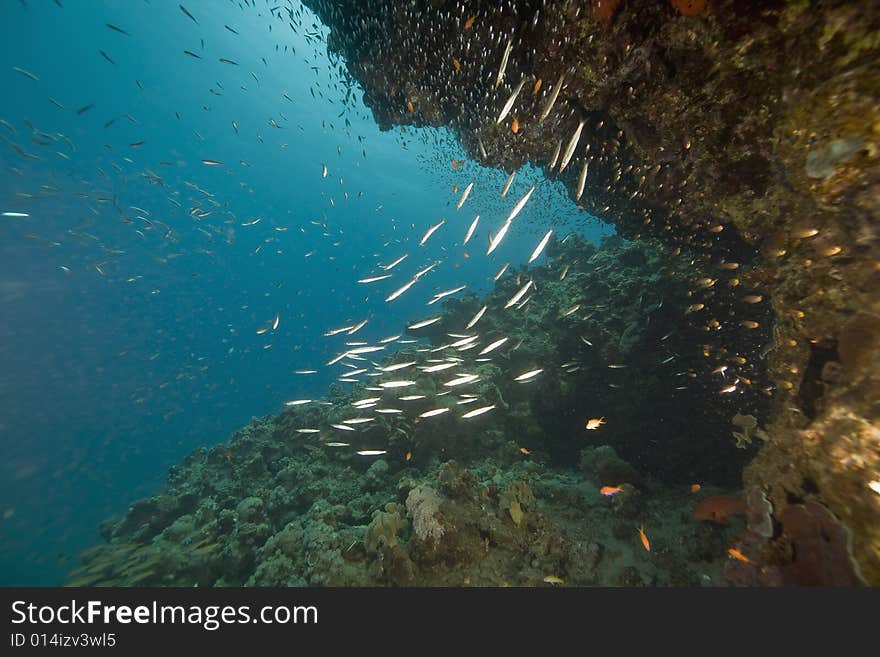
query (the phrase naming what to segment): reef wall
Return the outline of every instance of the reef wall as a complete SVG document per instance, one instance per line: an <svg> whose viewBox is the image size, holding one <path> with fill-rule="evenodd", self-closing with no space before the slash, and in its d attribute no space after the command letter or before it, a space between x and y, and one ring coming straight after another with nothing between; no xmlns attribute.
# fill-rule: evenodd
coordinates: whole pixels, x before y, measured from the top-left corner
<svg viewBox="0 0 880 657"><path fill-rule="evenodd" d="M753 356L766 356L773 385L766 392L773 406L765 444L745 472L745 485L767 517L754 536L754 569L737 580L744 583L793 581L760 575L791 561L804 532L847 537L815 551L847 562L852 554L864 580L880 585L880 497L870 484L880 481L880 252L878 241L880 153L880 9L875 1L739 0L509 0L505 2L305 0L331 29L329 47L342 56L380 125L447 126L455 132L476 161L510 171L529 161L562 180L586 211L613 223L626 238L656 237L691 258L693 309L712 338L699 346L713 361L735 368L739 391L751 385ZM773 307L773 340L756 354L745 348L751 330L768 322L754 314L761 305ZM859 578L803 573L799 581L849 583ZM510 114L498 122L504 102L516 95ZM840 533L826 530L841 522Z"/></svg>

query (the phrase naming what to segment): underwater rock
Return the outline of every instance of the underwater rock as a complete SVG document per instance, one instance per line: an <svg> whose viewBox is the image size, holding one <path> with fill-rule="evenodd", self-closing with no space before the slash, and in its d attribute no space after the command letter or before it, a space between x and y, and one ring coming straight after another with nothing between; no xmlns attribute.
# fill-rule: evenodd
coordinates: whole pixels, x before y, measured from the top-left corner
<svg viewBox="0 0 880 657"><path fill-rule="evenodd" d="M600 486L615 486L624 483L636 483L641 481L641 477L631 465L619 457L613 448L607 444L596 447L589 447L582 450L579 466L582 472L590 479L594 481Z"/></svg>
<svg viewBox="0 0 880 657"><path fill-rule="evenodd" d="M782 567L783 584L789 586L858 586L865 583L852 556L850 532L837 520L829 510L813 501L789 506L779 515L784 539L791 547L791 561Z"/></svg>

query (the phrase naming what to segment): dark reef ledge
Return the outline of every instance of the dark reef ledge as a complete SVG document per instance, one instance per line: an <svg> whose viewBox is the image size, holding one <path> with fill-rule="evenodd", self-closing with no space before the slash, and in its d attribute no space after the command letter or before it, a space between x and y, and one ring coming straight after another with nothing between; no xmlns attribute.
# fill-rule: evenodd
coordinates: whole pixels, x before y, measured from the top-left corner
<svg viewBox="0 0 880 657"><path fill-rule="evenodd" d="M866 581L880 585L880 497L868 484L880 481L880 257L878 237L880 154L880 7L873 1L741 0L538 0L479 1L305 0L331 29L330 48L343 56L380 125L447 126L456 133L476 161L510 171L528 161L547 170L559 140L565 145L581 120L586 138L562 179L574 195L582 160L590 159L582 205L632 238L656 236L672 246L698 250L708 277L720 262L752 260L755 264L741 282L770 298L776 319L767 363L775 388L767 442L746 469L744 483L757 513L771 516L754 538L754 550L768 559L799 548L818 558L840 549L853 554ZM519 130L495 122L500 108L522 79L526 80L515 110ZM741 583L776 582L770 566L743 573ZM824 542L792 539L798 531L838 525L840 532L823 529ZM562 75L564 84L551 114L542 123L538 117ZM496 86L496 76L508 42L511 48L503 82Z"/></svg>

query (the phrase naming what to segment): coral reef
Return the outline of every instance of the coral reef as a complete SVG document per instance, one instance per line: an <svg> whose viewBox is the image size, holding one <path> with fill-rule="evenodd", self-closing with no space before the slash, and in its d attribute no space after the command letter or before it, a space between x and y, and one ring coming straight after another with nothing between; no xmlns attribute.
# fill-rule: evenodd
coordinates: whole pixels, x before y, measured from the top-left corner
<svg viewBox="0 0 880 657"><path fill-rule="evenodd" d="M501 411L467 424L451 412L425 423L412 414L376 423L360 433L361 440L388 443L387 468L369 475L365 461L304 441L295 428L338 422L351 399L341 395L328 407L287 412L241 431L225 450L200 451L172 473L167 492L134 505L124 519L104 525L108 544L89 552L75 582L259 584L264 581L317 584L547 584L545 578L577 584L702 583L693 563L715 564L738 530L738 555L726 562L727 581L743 585L880 583L880 504L871 482L880 481L880 147L880 13L870 0L812 3L802 0L577 2L570 0L487 2L306 0L331 30L328 46L342 57L379 125L448 126L479 163L512 171L529 161L563 182L584 210L614 224L631 243L611 240L598 250L575 239L548 245L551 267L511 272L484 301L472 296L448 302L443 320L417 333L439 346L484 304L503 305L529 276L539 291L519 313L485 316L480 333L516 345L487 364L462 351L462 363L481 376L472 391ZM687 481L746 488L747 527L690 521ZM496 121L498 111L522 80L535 85L517 100L515 130ZM633 527L666 527L646 561ZM546 372L527 386L510 376L540 364ZM553 153L572 140L570 166L557 165ZM440 398L435 382L418 379L432 404ZM429 515L415 501L433 495L437 507ZM586 419L607 418L598 431L583 432ZM600 485L621 487L609 500L596 493ZM406 520L403 508L421 523L422 538ZM424 361L416 349L399 357Z"/></svg>
<svg viewBox="0 0 880 657"><path fill-rule="evenodd" d="M603 362L636 363L659 342L678 356L674 360L699 362L700 354L688 354L681 334L659 339L676 327L690 331L686 293L677 289L661 250L612 238L600 249L574 237L552 247L553 261L546 267L514 272L484 299L449 300L442 321L420 332L442 346L447 332L483 305L508 298L516 288L515 277L530 276L542 289L518 314L486 314L481 329L490 341L502 334L510 336L511 347L493 360L478 362L471 349L457 352L462 369L481 374L469 390L497 406L493 413L469 419L450 413L429 420L418 417L425 408L455 402L430 376L410 370L425 400L415 400L403 411L344 434L351 443L387 447L380 457L363 456L332 441L332 427L355 412L352 402L369 394L360 383L345 395L336 389L327 403L292 407L277 415L253 420L223 445L195 451L171 471L166 489L152 498L135 502L124 517L108 520L101 528L106 543L87 551L70 584L199 586L512 585L681 585L721 584L725 547L743 522L703 527L686 512L700 496L725 492L707 484L696 498L686 484L695 471L735 482L744 459L725 434L728 412L694 413L688 401L710 395L721 406L731 404L695 377L680 387L681 404L668 404L671 359L651 357L639 369L637 394L642 403L653 404L650 416L633 412L633 380L623 367L615 374ZM705 443L688 447L676 432L686 421L705 426ZM415 345L388 356L388 362L426 362L431 351ZM604 312L560 314L588 293ZM513 376L536 363L544 364L544 375L526 385ZM595 431L586 431L584 422L599 405L608 422ZM633 306L648 306L663 328L646 325ZM650 432L664 443L649 447L629 434ZM644 551L635 528L645 526L653 551ZM680 449L680 468L660 467L672 460L666 449ZM603 485L619 489L612 497L600 494ZM322 428L320 432L300 433L303 426ZM622 347L620 336L633 335ZM729 457L719 466L718 453Z"/></svg>
<svg viewBox="0 0 880 657"><path fill-rule="evenodd" d="M307 0L331 30L329 47L342 57L380 125L448 126L478 162L511 171L529 161L562 180L584 209L612 223L628 238L656 237L672 248L692 249L692 317L705 317L707 358L736 382L752 381L754 355L769 369L772 384L764 388L773 409L767 419L756 413L771 440L744 449L761 451L744 473L745 487L765 490L777 520L788 506L813 500L828 507L853 534L853 550L868 582L880 584L880 506L868 482L880 480L878 421L880 334L880 146L880 13L872 0L842 1L629 0L592 2L512 0L504 3ZM516 132L496 123L497 112L520 80L543 82L542 91L518 98ZM555 169L552 155L581 125L584 132L567 170ZM561 88L551 112L544 113L555 87ZM753 341L749 355L730 345ZM747 335L772 326L772 334Z"/></svg>

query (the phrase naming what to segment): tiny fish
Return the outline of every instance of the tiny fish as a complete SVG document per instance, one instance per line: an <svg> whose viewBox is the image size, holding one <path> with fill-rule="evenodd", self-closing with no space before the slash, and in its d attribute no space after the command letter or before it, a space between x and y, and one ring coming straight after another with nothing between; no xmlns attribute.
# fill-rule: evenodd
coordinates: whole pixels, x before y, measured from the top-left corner
<svg viewBox="0 0 880 657"><path fill-rule="evenodd" d="M539 117L539 123L542 123L546 119L553 107L557 99L564 82L564 74L559 76L559 78L546 104ZM551 165L550 169L552 170L553 166Z"/></svg>
<svg viewBox="0 0 880 657"><path fill-rule="evenodd" d="M495 408L495 405L482 406L484 407L477 408L461 416L464 419L468 419L479 416L492 410Z"/></svg>
<svg viewBox="0 0 880 657"><path fill-rule="evenodd" d="M463 245L466 245L472 236L476 228L480 218L479 213L474 219L469 228L464 238Z"/></svg>
<svg viewBox="0 0 880 657"><path fill-rule="evenodd" d="M501 197L504 198L507 194L513 182L515 176L517 172L515 169L510 175L504 185L501 193Z"/></svg>
<svg viewBox="0 0 880 657"><path fill-rule="evenodd" d="M448 363L443 363L436 365L429 366L421 368L420 367L421 371L428 373L438 372L458 366L458 363L452 362Z"/></svg>
<svg viewBox="0 0 880 657"><path fill-rule="evenodd" d="M553 233L553 229L550 229L535 248L528 261L529 264L539 257L549 241L549 240Z"/></svg>
<svg viewBox="0 0 880 657"><path fill-rule="evenodd" d="M487 306L483 306L468 323L466 326L466 329L470 329L480 320L487 309Z"/></svg>
<svg viewBox="0 0 880 657"><path fill-rule="evenodd" d="M517 293L513 295L509 301L505 304L504 308L509 308L513 306L520 301L525 294L526 294L533 284L533 281L530 279Z"/></svg>
<svg viewBox="0 0 880 657"><path fill-rule="evenodd" d="M420 246L424 245L431 236L436 231L445 224L445 219L440 219L442 220L438 223L429 227L425 234L421 239L419 243Z"/></svg>
<svg viewBox="0 0 880 657"><path fill-rule="evenodd" d="M512 37L510 37L505 48L502 59L496 79L495 88L499 87L501 84L505 73L512 47Z"/></svg>
<svg viewBox="0 0 880 657"><path fill-rule="evenodd" d="M587 173L588 171L589 161L585 160L580 173L578 181L576 194L575 199L576 201L580 201L582 195L585 187Z"/></svg>
<svg viewBox="0 0 880 657"><path fill-rule="evenodd" d="M441 315L433 318L426 320L407 326L407 329L413 330L425 327L433 324L443 319Z"/></svg>
<svg viewBox="0 0 880 657"><path fill-rule="evenodd" d="M357 280L357 283L361 284L365 284L374 282L390 278L393 274L386 274L384 275L376 276Z"/></svg>
<svg viewBox="0 0 880 657"><path fill-rule="evenodd" d="M35 81L39 81L38 77L29 71L25 69L15 66L13 66L12 69L17 72Z"/></svg>
<svg viewBox="0 0 880 657"><path fill-rule="evenodd" d="M416 364L416 361L407 361L409 362L398 363L385 367L379 369L380 371L385 372L391 372L406 368Z"/></svg>
<svg viewBox="0 0 880 657"><path fill-rule="evenodd" d="M503 337L493 342L486 347L481 351L479 353L480 356L487 354L493 351L508 341L509 337Z"/></svg>
<svg viewBox="0 0 880 657"><path fill-rule="evenodd" d="M643 546L646 551L650 552L650 543L648 538L644 530L644 526L638 528L638 532L641 542Z"/></svg>
<svg viewBox="0 0 880 657"><path fill-rule="evenodd" d="M181 4L180 3L179 7L182 12L194 22L198 25L198 22L192 14Z"/></svg>
<svg viewBox="0 0 880 657"><path fill-rule="evenodd" d="M409 254L405 254L388 265L380 267L386 271L390 270L407 258Z"/></svg>
<svg viewBox="0 0 880 657"><path fill-rule="evenodd" d="M538 369L532 370L515 377L514 381L523 382L528 381L534 378L544 371L540 368Z"/></svg>
<svg viewBox="0 0 880 657"><path fill-rule="evenodd" d="M413 385L417 385L415 381L405 380L396 380L394 381L390 381L379 383L380 387L385 388L395 388L408 387Z"/></svg>
<svg viewBox="0 0 880 657"><path fill-rule="evenodd" d="M560 173L565 169L572 157L582 132L585 123L584 119L580 121L567 146L560 163L559 169Z"/></svg>
<svg viewBox="0 0 880 657"><path fill-rule="evenodd" d="M110 29L117 32L127 36L131 36L127 31L112 24L107 23L104 25Z"/></svg>
<svg viewBox="0 0 880 657"><path fill-rule="evenodd" d="M457 210L461 209L468 197L474 186L474 182L470 182L465 188L457 205Z"/></svg>
<svg viewBox="0 0 880 657"><path fill-rule="evenodd" d="M508 99L502 109L496 121L496 125L500 124L510 111L515 103L516 99L523 87L526 80L523 79Z"/></svg>
<svg viewBox="0 0 880 657"><path fill-rule="evenodd" d="M450 408L446 407L439 408L427 411L419 415L418 417L423 418L433 417L450 411Z"/></svg>
<svg viewBox="0 0 880 657"><path fill-rule="evenodd" d="M745 556L742 552L734 548L729 548L727 551L728 554L735 559L744 563L751 563L749 558Z"/></svg>

